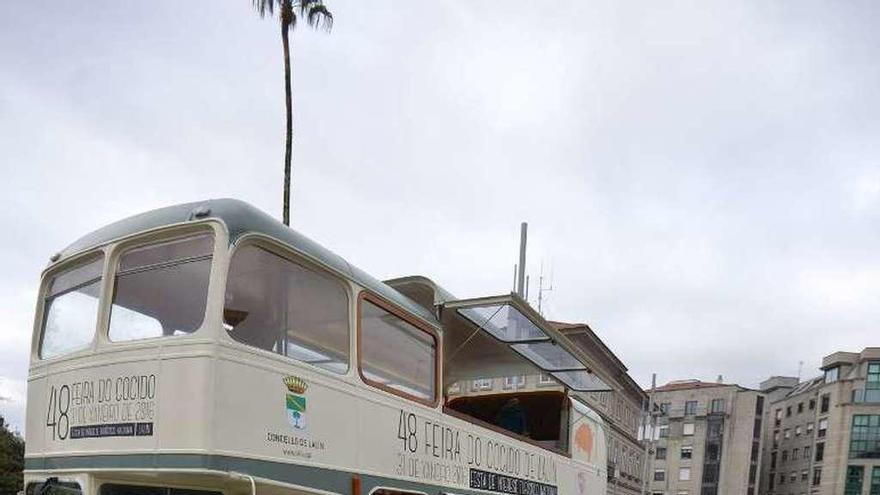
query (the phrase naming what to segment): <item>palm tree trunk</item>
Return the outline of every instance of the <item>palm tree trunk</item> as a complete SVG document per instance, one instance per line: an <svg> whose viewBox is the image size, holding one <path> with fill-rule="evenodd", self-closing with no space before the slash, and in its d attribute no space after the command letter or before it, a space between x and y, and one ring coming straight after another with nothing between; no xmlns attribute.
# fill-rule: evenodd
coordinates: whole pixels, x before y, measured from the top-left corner
<svg viewBox="0 0 880 495"><path fill-rule="evenodd" d="M284 61L285 81L286 117L286 132L285 151L284 174L283 209L283 222L285 226L290 226L290 193L291 171L292 145L292 103L291 74L289 40L288 36L289 26L289 22L281 22Z"/></svg>

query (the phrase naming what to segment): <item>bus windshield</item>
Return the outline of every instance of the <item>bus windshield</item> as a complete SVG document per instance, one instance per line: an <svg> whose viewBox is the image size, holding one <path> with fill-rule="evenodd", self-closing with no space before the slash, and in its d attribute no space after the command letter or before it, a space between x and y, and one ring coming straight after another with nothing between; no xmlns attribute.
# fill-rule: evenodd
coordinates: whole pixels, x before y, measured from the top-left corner
<svg viewBox="0 0 880 495"><path fill-rule="evenodd" d="M56 357L83 349L89 346L93 339L98 316L99 296L103 266L103 255L98 255L87 262L66 270L52 277L47 285L44 307L43 334L40 352L41 357L45 359Z"/></svg>
<svg viewBox="0 0 880 495"><path fill-rule="evenodd" d="M201 327L205 312L213 249L213 237L209 233L185 238L139 246L125 251L120 259L115 279L110 319L109 337L111 341L127 341L156 337L189 334Z"/></svg>
<svg viewBox="0 0 880 495"><path fill-rule="evenodd" d="M202 325L206 308L214 242L212 234L198 234L187 237L136 246L123 251L116 266L113 289L106 297L112 297L109 321L109 336L112 341L129 341L156 337L192 334ZM55 275L48 280L45 291L43 324L39 356L44 359L54 358L88 348L93 341L99 317L99 302L105 258L103 254L97 254Z"/></svg>

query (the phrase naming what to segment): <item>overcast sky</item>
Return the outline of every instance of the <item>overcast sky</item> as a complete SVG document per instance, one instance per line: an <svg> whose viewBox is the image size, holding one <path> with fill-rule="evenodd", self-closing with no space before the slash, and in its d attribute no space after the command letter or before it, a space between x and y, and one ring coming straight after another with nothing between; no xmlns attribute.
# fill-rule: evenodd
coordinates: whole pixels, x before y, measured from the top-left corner
<svg viewBox="0 0 880 495"><path fill-rule="evenodd" d="M815 374L823 354L880 345L880 93L880 2L628 2L440 1L426 2L331 0L336 21L331 34L297 31L293 37L294 127L293 225L379 279L423 273L459 296L493 295L511 290L520 221L530 222L529 267L535 304L541 263L554 284L544 307L548 319L589 323L646 387L654 371L662 382L689 377L754 385L771 374ZM122 217L160 206L212 197L237 197L279 215L283 145L283 75L278 24L255 15L248 0L181 2L0 2L0 269L0 413L20 427L38 277L49 256L84 233Z"/></svg>

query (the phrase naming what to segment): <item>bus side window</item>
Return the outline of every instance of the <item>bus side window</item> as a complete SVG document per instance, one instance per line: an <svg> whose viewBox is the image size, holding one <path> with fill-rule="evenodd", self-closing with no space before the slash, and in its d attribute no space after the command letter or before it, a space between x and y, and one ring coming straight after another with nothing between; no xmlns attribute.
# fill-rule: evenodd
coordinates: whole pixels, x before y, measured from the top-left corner
<svg viewBox="0 0 880 495"><path fill-rule="evenodd" d="M331 276L311 269L256 246L243 246L234 253L229 270L224 311L224 325L229 335L238 342L293 358L343 375L349 368L349 310L348 297L343 285Z"/></svg>
<svg viewBox="0 0 880 495"><path fill-rule="evenodd" d="M430 331L399 316L371 301L369 297L365 297L360 300L359 343L360 371L363 379L369 384L427 404L433 403L436 399L437 338Z"/></svg>

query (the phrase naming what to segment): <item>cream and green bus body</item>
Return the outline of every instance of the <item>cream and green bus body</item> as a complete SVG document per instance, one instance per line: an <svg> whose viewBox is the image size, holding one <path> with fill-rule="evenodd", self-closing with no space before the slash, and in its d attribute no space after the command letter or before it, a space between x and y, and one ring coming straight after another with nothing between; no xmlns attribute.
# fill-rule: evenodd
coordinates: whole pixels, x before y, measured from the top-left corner
<svg viewBox="0 0 880 495"><path fill-rule="evenodd" d="M185 494L220 493L451 494L604 495L607 472L602 419L577 399L577 391L605 390L582 356L515 295L460 301L419 276L386 285L256 209L236 200L214 200L156 210L112 224L82 238L56 256L43 274L34 326L27 396L25 481L27 494ZM443 393L451 385L475 378L546 372L560 383L559 391L542 395L473 399L456 407ZM508 411L523 427L511 429L500 418Z"/></svg>

